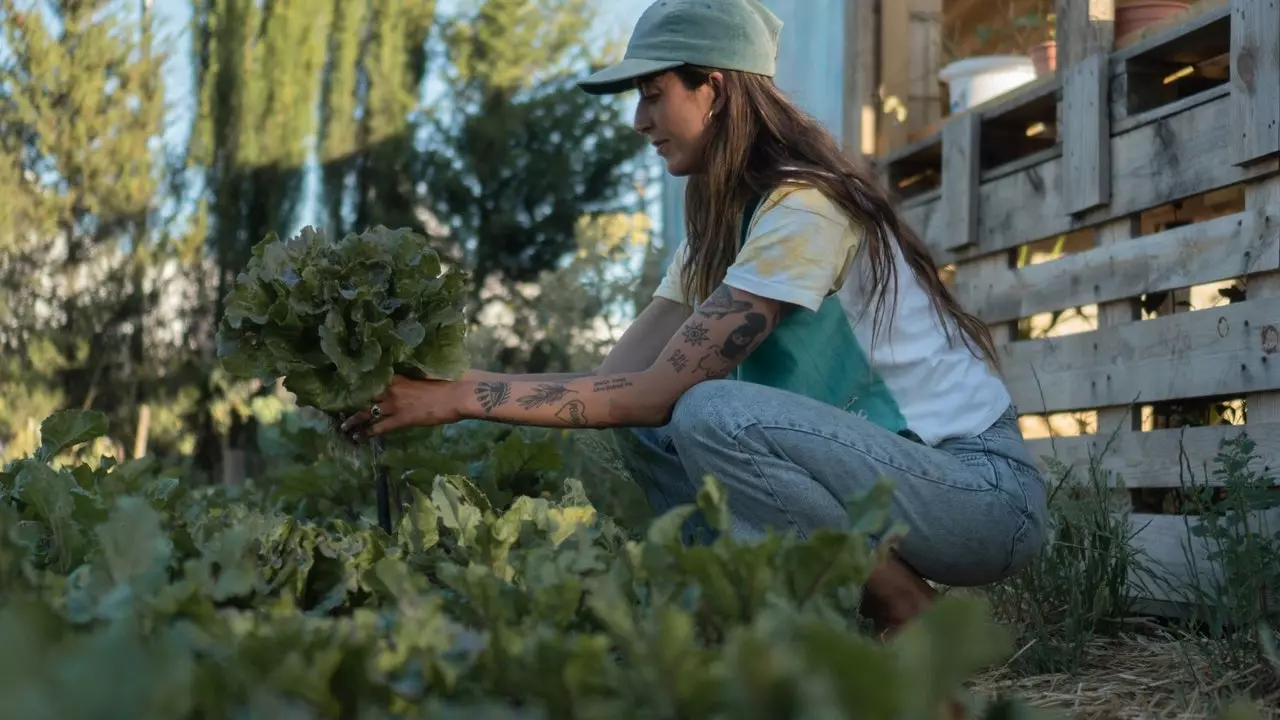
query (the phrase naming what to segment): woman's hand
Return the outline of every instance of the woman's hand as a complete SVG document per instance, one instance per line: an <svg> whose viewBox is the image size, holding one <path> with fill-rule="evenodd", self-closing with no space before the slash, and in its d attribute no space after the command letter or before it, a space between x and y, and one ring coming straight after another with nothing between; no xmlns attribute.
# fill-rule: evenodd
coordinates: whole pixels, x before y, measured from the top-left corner
<svg viewBox="0 0 1280 720"><path fill-rule="evenodd" d="M374 399L374 403L370 409L357 412L342 423L341 430L352 435L357 439L380 436L396 429L413 426L427 427L454 423L462 419L462 406L456 384L448 381L432 380L419 380L397 375L383 392Z"/></svg>

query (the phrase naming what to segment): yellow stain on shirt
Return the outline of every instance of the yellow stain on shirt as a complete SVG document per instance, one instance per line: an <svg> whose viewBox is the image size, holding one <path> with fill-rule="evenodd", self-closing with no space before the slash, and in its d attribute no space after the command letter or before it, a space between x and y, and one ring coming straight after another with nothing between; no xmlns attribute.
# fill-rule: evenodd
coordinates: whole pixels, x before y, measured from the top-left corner
<svg viewBox="0 0 1280 720"><path fill-rule="evenodd" d="M812 277L829 275L833 267L841 269L834 286L839 287L842 276L862 238L839 208L819 190L811 186L791 184L781 187L769 195L753 218L750 238L735 261L737 265L750 268L756 276L772 282L789 283ZM771 220L770 211L784 205L791 219L780 224ZM794 219L811 213L810 222L798 222Z"/></svg>

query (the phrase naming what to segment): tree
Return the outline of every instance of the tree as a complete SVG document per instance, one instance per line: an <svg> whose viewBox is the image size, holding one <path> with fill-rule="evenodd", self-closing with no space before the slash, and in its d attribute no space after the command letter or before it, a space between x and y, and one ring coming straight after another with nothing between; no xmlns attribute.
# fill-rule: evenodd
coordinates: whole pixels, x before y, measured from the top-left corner
<svg viewBox="0 0 1280 720"><path fill-rule="evenodd" d="M214 333L230 283L246 263L252 247L269 232L290 233L306 196L305 169L318 127L316 109L321 90L321 75L327 59L325 44L314 40L329 34L333 5L312 0L193 0L194 72L200 98L187 162L202 175L204 192L201 200L209 215L209 251L214 271L203 294L210 299L195 335L202 352L196 372L205 376L200 401L195 408L199 438L196 453L202 466L215 467L230 448L240 445L241 424L232 422L230 438L224 436L210 410L223 392L209 372L215 361Z"/></svg>
<svg viewBox="0 0 1280 720"><path fill-rule="evenodd" d="M644 141L623 120L618 103L582 93L574 84L597 58L586 41L595 15L589 0L480 0L443 23L443 43L449 61L441 74L444 91L431 107L420 174L433 210L448 222L462 248L467 267L474 273L476 293L492 278L504 283L531 282L576 248L576 228L583 214L614 208Z"/></svg>
<svg viewBox="0 0 1280 720"><path fill-rule="evenodd" d="M147 333L162 289L156 278L177 244L158 202L165 168L152 143L163 128L162 55L153 51L151 21L144 6L112 0L0 2L5 53L0 64L0 239L0 355L0 396L25 407L7 407L0 415L0 437L12 438L24 428L3 425L49 412L48 404L104 408L122 428L151 383Z"/></svg>
<svg viewBox="0 0 1280 720"><path fill-rule="evenodd" d="M414 135L423 83L427 70L426 42L436 13L432 0L333 0L335 21L330 30L321 111L322 122L320 152L323 169L323 202L326 225L334 233L359 231L376 224L425 231L415 175Z"/></svg>

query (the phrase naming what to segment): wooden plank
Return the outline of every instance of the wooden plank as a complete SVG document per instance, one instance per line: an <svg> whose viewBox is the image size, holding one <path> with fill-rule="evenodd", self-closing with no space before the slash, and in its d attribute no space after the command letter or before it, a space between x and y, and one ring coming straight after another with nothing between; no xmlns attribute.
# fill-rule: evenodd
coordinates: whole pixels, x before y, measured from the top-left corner
<svg viewBox="0 0 1280 720"><path fill-rule="evenodd" d="M1183 313L1070 336L1016 342L1003 347L1004 376L1015 403L1025 412L1042 413L1165 401L1176 399L1240 394L1280 389L1280 298L1265 298L1197 312Z"/></svg>
<svg viewBox="0 0 1280 720"><path fill-rule="evenodd" d="M1130 575L1130 588L1134 597L1181 604L1213 604L1224 583L1221 564L1214 560L1212 554L1221 549L1212 538L1196 536L1196 529L1200 522L1197 518L1177 515L1157 515L1134 513L1128 519L1132 546L1139 555L1140 571ZM1251 514L1248 525L1253 532L1271 534L1280 530L1280 508Z"/></svg>
<svg viewBox="0 0 1280 720"><path fill-rule="evenodd" d="M1111 179L1112 195L1110 204L1076 217L1066 213L1061 191L1062 161L1061 157L979 186L978 243L961 249L949 250L949 228L930 217L931 211L920 207L915 212L916 218L928 221L922 230L939 263L946 264L1021 245L1033 241L1095 225L1178 200L1276 173L1280 166L1274 158L1245 168L1230 163L1227 133L1221 131L1229 97L1217 100L1111 138Z"/></svg>
<svg viewBox="0 0 1280 720"><path fill-rule="evenodd" d="M1230 83L1231 91L1231 159L1234 164L1246 164L1280 152L1280 0L1232 0Z"/></svg>
<svg viewBox="0 0 1280 720"><path fill-rule="evenodd" d="M946 213L946 223L951 230L943 247L949 250L974 243L977 237L978 217L978 185L980 152L979 117L972 113L965 113L953 118L943 130L942 200Z"/></svg>
<svg viewBox="0 0 1280 720"><path fill-rule="evenodd" d="M1250 465L1251 470L1266 474L1280 473L1280 423L1255 423L1244 425L1224 425L1153 430L1146 432L1104 429L1097 434L1028 440L1027 444L1042 472L1050 473L1047 457L1074 469L1077 479L1085 481L1094 462L1101 471L1112 474L1110 483L1128 488L1165 488L1178 486L1183 477L1187 483L1221 485L1221 479L1204 471L1207 465L1211 470L1222 441L1235 438L1244 433L1257 445L1258 460Z"/></svg>
<svg viewBox="0 0 1280 720"><path fill-rule="evenodd" d="M1226 85L1213 87L1181 99L1160 106L1144 112L1127 115L1112 123L1112 134L1121 134L1129 132L1142 126L1152 124L1170 116L1180 114L1200 105L1214 102L1230 95L1230 87Z"/></svg>
<svg viewBox="0 0 1280 720"><path fill-rule="evenodd" d="M980 171L980 183L985 183L1018 173L1030 167L1038 166L1049 160L1060 158L1063 152L1062 146L1058 144L985 170Z"/></svg>
<svg viewBox="0 0 1280 720"><path fill-rule="evenodd" d="M1064 197L1065 211L1072 215L1108 203L1111 191L1110 154L1110 117L1108 99L1107 55L1103 52L1097 52L1078 62L1067 71L1063 96L1063 113L1068 120L1063 128Z"/></svg>
<svg viewBox="0 0 1280 720"><path fill-rule="evenodd" d="M1109 53L1113 45L1114 31L1114 0L1056 0L1056 15L1057 21L1056 34L1059 69L1070 69L1096 53Z"/></svg>
<svg viewBox="0 0 1280 720"><path fill-rule="evenodd" d="M987 323L1008 321L1044 312L1120 300L1143 293L1172 290L1239 277L1254 272L1280 270L1280 236L1275 232L1264 232L1265 223L1252 211L1246 211L1068 255L1059 259L1015 269L1005 268L985 274L961 272L957 275L956 294L964 306Z"/></svg>
<svg viewBox="0 0 1280 720"><path fill-rule="evenodd" d="M910 88L909 64L906 60L905 51L909 46L910 4L904 0L879 4L880 58L878 64L880 76L878 82L880 93L884 103L881 107L886 110L899 105L905 110ZM909 127L896 112L881 112L878 118L877 126L878 134L877 151L882 153L902 146L908 142Z"/></svg>
<svg viewBox="0 0 1280 720"><path fill-rule="evenodd" d="M876 36L874 0L846 0L844 9L845 21L844 70L845 74L844 95L843 150L856 158L875 154L876 123L878 116L875 99L875 40Z"/></svg>
<svg viewBox="0 0 1280 720"><path fill-rule="evenodd" d="M1260 235L1272 238L1280 237L1280 178L1272 178L1246 188L1246 210L1257 215ZM1246 414L1250 422L1261 422L1280 421L1280 393L1260 393L1246 396L1245 402ZM1247 297L1251 300L1280 297L1280 272L1266 272L1249 276L1246 280Z"/></svg>
<svg viewBox="0 0 1280 720"><path fill-rule="evenodd" d="M1139 430L1140 410L1130 401L1128 404L1097 408L1095 421L1097 432L1107 434L1122 430ZM1098 247L1104 249L1124 248L1130 245L1141 232L1141 216L1132 215L1101 226L1097 232ZM1133 296L1127 296L1110 302L1099 303L1097 311L1097 323L1100 328L1115 327L1140 320L1138 304Z"/></svg>

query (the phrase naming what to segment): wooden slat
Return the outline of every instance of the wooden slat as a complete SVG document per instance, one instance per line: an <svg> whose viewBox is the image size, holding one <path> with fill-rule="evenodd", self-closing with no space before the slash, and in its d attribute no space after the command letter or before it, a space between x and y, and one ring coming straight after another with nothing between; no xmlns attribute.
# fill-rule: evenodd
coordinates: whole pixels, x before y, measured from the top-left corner
<svg viewBox="0 0 1280 720"><path fill-rule="evenodd" d="M1280 238L1280 178L1272 178L1246 188L1246 210L1257 215L1260 235L1272 238ZM1263 422L1280 421L1280 393L1268 392L1248 395L1245 402L1246 414L1250 422ZM1246 278L1247 297L1252 300L1280 297L1280 272L1263 272Z"/></svg>
<svg viewBox="0 0 1280 720"><path fill-rule="evenodd" d="M1138 322L1076 335L1019 342L1004 346L1002 362L1006 380L1015 402L1024 412L1055 412L1198 397L1232 395L1280 389L1280 329L1280 298L1269 298Z"/></svg>
<svg viewBox="0 0 1280 720"><path fill-rule="evenodd" d="M1133 215L1105 224L1097 229L1098 246L1104 250L1130 245L1141 232L1141 216ZM1135 430L1139 428L1140 412L1132 402L1128 404L1097 408L1095 425L1099 433L1109 434L1118 430ZM1099 328L1109 328L1137 321L1141 318L1135 297L1129 296L1123 298L1097 304L1097 322Z"/></svg>
<svg viewBox="0 0 1280 720"><path fill-rule="evenodd" d="M1222 566L1213 560L1211 554L1222 549L1210 538L1200 537L1195 533L1200 521L1194 517L1134 513L1128 518L1133 549L1139 553L1138 561L1147 571L1130 574L1131 596L1169 603L1195 604L1201 602L1213 604L1218 594L1215 589L1223 586ZM1280 508L1268 511L1252 513L1248 525L1255 532L1272 534L1280 529Z"/></svg>
<svg viewBox="0 0 1280 720"><path fill-rule="evenodd" d="M1121 119L1112 121L1112 134L1117 135L1129 132L1145 125L1153 124L1171 116L1181 114L1195 107L1217 101L1230 95L1230 88L1227 84L1209 88L1200 92L1146 111L1125 116ZM1117 107L1117 103L1113 101L1112 106Z"/></svg>
<svg viewBox="0 0 1280 720"><path fill-rule="evenodd" d="M1230 84L1231 88L1231 160L1237 164L1245 164L1280 152L1280 0L1232 0Z"/></svg>
<svg viewBox="0 0 1280 720"><path fill-rule="evenodd" d="M1254 211L1246 211L1113 244L1104 245L1055 260L1015 269L1003 268L984 275L969 271L966 263L957 275L956 293L965 308L989 323L1013 320L1040 313L1118 300L1143 293L1172 290L1238 277L1254 272L1280 270L1280 236L1275 232L1262 232L1266 220L1260 221Z"/></svg>
<svg viewBox="0 0 1280 720"><path fill-rule="evenodd" d="M1257 444L1256 453L1260 459L1251 465L1252 471L1280 474L1280 423L1251 423L1247 425L1225 425L1154 430L1145 432L1103 430L1096 435L1037 439L1026 441L1042 472L1049 472L1048 456L1074 469L1077 480L1087 480L1092 460L1104 472L1112 473L1111 483L1121 483L1127 488L1160 488L1177 487L1184 478L1186 483L1220 485L1222 480L1212 475L1213 464L1222 440L1235 438L1244 433ZM1206 476L1206 464L1211 470Z"/></svg>
<svg viewBox="0 0 1280 720"><path fill-rule="evenodd" d="M920 229L940 264L959 261L1094 225L1171 202L1275 173L1280 166L1274 158L1242 169L1229 161L1228 134L1222 131L1229 98L1225 97L1216 102L1203 104L1182 113L1111 138L1111 203L1077 217L1066 214L1061 191L1063 161L1059 158L980 186L979 195L978 234L976 245L953 251L947 249L950 230L942 219L934 217L938 208L923 203L912 211L913 227Z"/></svg>
<svg viewBox="0 0 1280 720"><path fill-rule="evenodd" d="M953 118L943 130L942 199L946 212L946 222L951 231L946 237L944 248L952 249L974 243L977 233L979 159L980 154L979 119L976 114L966 113Z"/></svg>
<svg viewBox="0 0 1280 720"><path fill-rule="evenodd" d="M875 25L874 0L846 0L844 7L845 22L844 69L844 120L842 130L843 149L848 154L856 157L874 154L876 133L875 87L874 70L876 29Z"/></svg>
<svg viewBox="0 0 1280 720"><path fill-rule="evenodd" d="M1063 159L1065 174L1063 186L1065 211L1073 215L1106 203L1110 200L1110 117L1108 102L1107 54L1099 52L1085 58L1067 71L1063 96L1063 114L1068 120L1063 128Z"/></svg>
<svg viewBox="0 0 1280 720"><path fill-rule="evenodd" d="M1059 67L1070 69L1097 52L1109 53L1113 45L1114 31L1114 0L1057 0L1056 6L1058 57Z"/></svg>
<svg viewBox="0 0 1280 720"><path fill-rule="evenodd" d="M905 105L908 99L910 87L909 64L903 49L909 47L910 3L904 0L882 3L878 14L880 23L880 60L878 65L880 69L879 84L883 99L895 98ZM877 127L878 135L877 150L882 153L902 146L908 143L909 127L905 122L899 122L895 113L882 113L878 118Z"/></svg>

